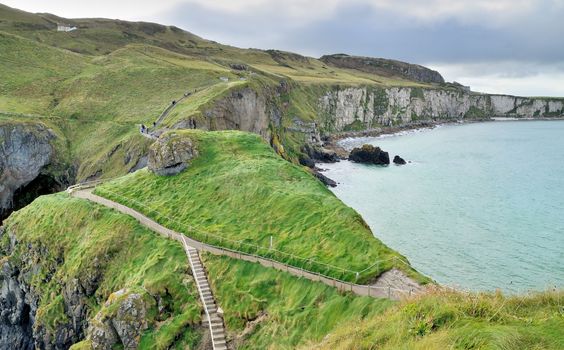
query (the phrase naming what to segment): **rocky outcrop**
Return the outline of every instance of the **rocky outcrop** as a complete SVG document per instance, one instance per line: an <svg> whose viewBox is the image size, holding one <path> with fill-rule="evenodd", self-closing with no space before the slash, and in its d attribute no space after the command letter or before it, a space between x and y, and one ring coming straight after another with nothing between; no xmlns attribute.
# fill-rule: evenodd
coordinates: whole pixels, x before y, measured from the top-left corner
<svg viewBox="0 0 564 350"><path fill-rule="evenodd" d="M2 261L0 268L0 349L17 349L30 350L34 349L34 341L32 335L32 330L35 312L31 308L32 306L36 307L38 300L33 298L26 298L28 290L27 286L21 284L19 279L20 271L8 261Z"/></svg>
<svg viewBox="0 0 564 350"><path fill-rule="evenodd" d="M349 156L349 160L359 163L373 164L380 165L390 165L389 153L382 150L381 151L380 147L375 147L369 144L366 144L359 148L354 148L351 152Z"/></svg>
<svg viewBox="0 0 564 350"><path fill-rule="evenodd" d="M307 155L311 159L314 161L317 161L325 163L333 163L339 161L339 157L335 151L324 148L320 146L313 145L306 143L302 149L303 153Z"/></svg>
<svg viewBox="0 0 564 350"><path fill-rule="evenodd" d="M112 294L105 304L103 309L97 313L90 325L87 336L93 349L98 350L111 350L117 346L121 346L125 349L130 350L137 349L141 334L148 328L147 319L147 312L150 307L141 292L137 293L127 290L121 290ZM108 312L108 309L113 309L115 312Z"/></svg>
<svg viewBox="0 0 564 350"><path fill-rule="evenodd" d="M42 256L49 254L41 244L28 244L25 250L20 248L17 252L17 259L9 259L15 252L19 242L12 233L1 230L0 238L6 235L8 244L0 247L0 257L4 256L0 276L0 349L67 349L82 338L85 325L87 324L88 298L92 296L95 289L91 284L92 280L89 275L75 281L74 285L68 285L62 296L53 296L54 300L44 302L64 305L65 314L57 315L62 322L54 329L41 322L37 322L41 291L37 290L33 281L36 274L41 274L45 280L49 280L53 277L56 267L48 264L42 264Z"/></svg>
<svg viewBox="0 0 564 350"><path fill-rule="evenodd" d="M488 119L494 117L529 118L545 118L564 117L564 99L552 98L531 98L500 95L491 95L474 93L459 89L411 88L403 87L387 88L365 87L351 87L347 88L337 88L326 93L319 99L319 115L320 125L326 133L367 130L384 126L393 126L427 120L471 120Z"/></svg>
<svg viewBox="0 0 564 350"><path fill-rule="evenodd" d="M280 125L281 116L279 111L269 103L270 94L265 92L260 94L250 88L245 88L232 91L230 94L214 102L213 106L203 112L203 119L194 119L184 120L174 125L175 129L194 129L196 128L206 130L238 130L256 133L262 136L265 140L270 141L271 137L270 124L276 125Z"/></svg>
<svg viewBox="0 0 564 350"><path fill-rule="evenodd" d="M157 141L152 144L149 150L148 161L148 169L159 175L175 175L187 168L190 162L193 158L197 157L198 153L194 144L188 137L181 137L174 133L165 133Z"/></svg>
<svg viewBox="0 0 564 350"><path fill-rule="evenodd" d="M37 192L54 192L47 187L61 187L54 178L51 184L46 184L50 179L45 169L53 161L54 151L52 143L56 136L50 129L39 123L14 123L0 123L0 221L8 215L12 209L17 208L14 202L14 195L19 189L21 195L27 191L20 191L28 185L32 184L32 188L38 187ZM36 183L32 183L39 175L45 176ZM23 205L28 204L23 201Z"/></svg>
<svg viewBox="0 0 564 350"><path fill-rule="evenodd" d="M312 171L315 177L319 180L325 185L331 187L335 187L337 186L337 182L329 178L320 172L319 170L313 169Z"/></svg>
<svg viewBox="0 0 564 350"><path fill-rule="evenodd" d="M386 77L398 77L408 80L426 83L444 83L444 80L440 73L423 66L395 60L379 58L352 56L343 54L329 55L323 56L319 59L329 65L340 68L351 69Z"/></svg>
<svg viewBox="0 0 564 350"><path fill-rule="evenodd" d="M397 155L393 157L393 163L397 165L405 165L406 163L406 161L401 157Z"/></svg>

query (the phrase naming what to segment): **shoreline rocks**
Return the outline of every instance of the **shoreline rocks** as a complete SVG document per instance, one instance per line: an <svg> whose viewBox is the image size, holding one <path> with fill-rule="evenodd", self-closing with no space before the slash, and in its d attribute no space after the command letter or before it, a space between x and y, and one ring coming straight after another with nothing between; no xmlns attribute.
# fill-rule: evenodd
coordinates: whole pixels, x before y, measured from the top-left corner
<svg viewBox="0 0 564 350"><path fill-rule="evenodd" d="M319 170L313 169L312 171L314 176L327 186L332 187L337 187L337 182L329 178L318 171Z"/></svg>
<svg viewBox="0 0 564 350"><path fill-rule="evenodd" d="M398 155L396 155L393 159L393 163L397 165L405 165L407 163L403 158Z"/></svg>
<svg viewBox="0 0 564 350"><path fill-rule="evenodd" d="M354 162L360 163L380 165L389 165L390 163L389 153L382 150L378 147L368 144L366 144L359 148L355 148L350 152L349 159Z"/></svg>

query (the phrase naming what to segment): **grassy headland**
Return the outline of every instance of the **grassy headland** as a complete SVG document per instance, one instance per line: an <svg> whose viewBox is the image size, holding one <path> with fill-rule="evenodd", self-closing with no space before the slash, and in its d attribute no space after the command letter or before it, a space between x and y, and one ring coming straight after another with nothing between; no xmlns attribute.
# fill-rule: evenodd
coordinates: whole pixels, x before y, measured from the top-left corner
<svg viewBox="0 0 564 350"><path fill-rule="evenodd" d="M258 135L236 131L206 132L194 130L176 132L177 137L188 137L196 143L199 155L186 170L175 176L165 177L143 170L97 187L96 193L131 207L163 224L198 240L265 256L303 268L350 281L356 281L355 271L362 271L358 277L358 283L368 282L394 266L393 256L406 260L374 237L364 220L351 208L347 207L305 169L283 160ZM398 268L420 281L428 280L406 265L397 263ZM344 269L329 267L322 264L330 264ZM271 236L274 249L269 249ZM263 247L258 249L248 244Z"/></svg>

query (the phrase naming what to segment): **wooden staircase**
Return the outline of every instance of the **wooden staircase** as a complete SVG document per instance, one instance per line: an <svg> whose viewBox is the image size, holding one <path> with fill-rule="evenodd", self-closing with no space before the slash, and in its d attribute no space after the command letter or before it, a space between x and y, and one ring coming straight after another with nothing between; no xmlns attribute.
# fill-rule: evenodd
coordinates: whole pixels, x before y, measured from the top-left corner
<svg viewBox="0 0 564 350"><path fill-rule="evenodd" d="M222 318L218 312L218 308L215 302L203 265L199 256L198 250L187 245L186 241L184 239L184 247L190 263L193 275L197 285L201 300L203 304L210 330L213 348L215 350L224 350L228 349L226 339L224 323Z"/></svg>

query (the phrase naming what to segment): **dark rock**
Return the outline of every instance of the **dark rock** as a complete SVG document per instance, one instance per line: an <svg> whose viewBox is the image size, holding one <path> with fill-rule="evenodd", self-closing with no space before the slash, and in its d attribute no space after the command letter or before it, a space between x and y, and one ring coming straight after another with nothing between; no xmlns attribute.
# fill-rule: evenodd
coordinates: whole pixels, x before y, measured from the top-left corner
<svg viewBox="0 0 564 350"><path fill-rule="evenodd" d="M14 206L15 197L15 192L22 189L38 177L53 160L54 150L51 144L56 137L54 133L42 124L38 123L28 123L24 124L8 122L0 125L0 223L3 218L8 216L13 209L20 209Z"/></svg>
<svg viewBox="0 0 564 350"><path fill-rule="evenodd" d="M406 163L406 161L402 158L400 156L396 155L393 159L393 163L397 165L405 165Z"/></svg>
<svg viewBox="0 0 564 350"><path fill-rule="evenodd" d="M302 148L303 152L307 154L311 158L314 160L325 163L334 163L339 161L340 159L336 152L332 150L329 150L325 148L311 145L307 144Z"/></svg>
<svg viewBox="0 0 564 350"><path fill-rule="evenodd" d="M324 175L319 172L315 170L313 170L313 172L314 176L327 186L334 187L338 186L337 185L337 183L333 180Z"/></svg>
<svg viewBox="0 0 564 350"><path fill-rule="evenodd" d="M378 148L368 144L366 144L359 148L355 148L351 151L349 156L349 160L359 163L364 163L380 165L389 165L390 161L388 152L382 151L379 146Z"/></svg>
<svg viewBox="0 0 564 350"><path fill-rule="evenodd" d="M299 158L299 162L300 164L309 168L314 168L315 166L315 161L308 156L302 156Z"/></svg>
<svg viewBox="0 0 564 350"><path fill-rule="evenodd" d="M244 64L230 64L230 67L235 70L242 71L246 71L248 68L248 66Z"/></svg>

